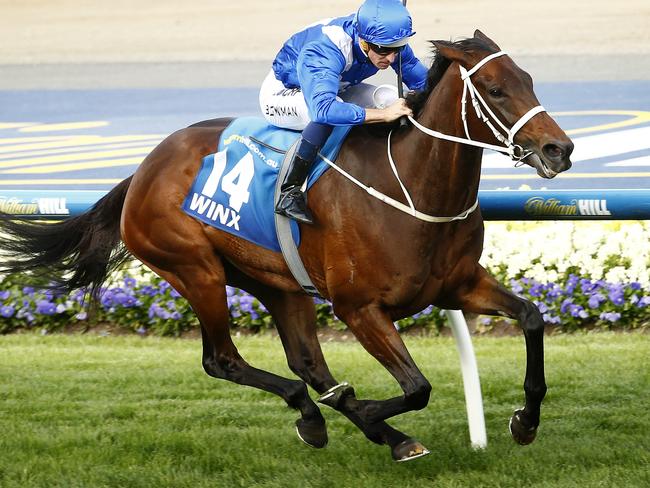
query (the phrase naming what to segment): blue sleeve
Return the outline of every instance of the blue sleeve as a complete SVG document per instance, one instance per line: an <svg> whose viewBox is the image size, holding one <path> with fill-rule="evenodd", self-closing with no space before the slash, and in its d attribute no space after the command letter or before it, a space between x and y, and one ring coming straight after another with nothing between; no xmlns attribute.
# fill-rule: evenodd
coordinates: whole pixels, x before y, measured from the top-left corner
<svg viewBox="0 0 650 488"><path fill-rule="evenodd" d="M365 109L357 105L336 100L339 88L340 76L345 67L345 60L339 48L324 41L310 43L305 46L298 57L297 66L298 79L306 101L311 121L336 126L358 125L363 123L366 115Z"/></svg>
<svg viewBox="0 0 650 488"><path fill-rule="evenodd" d="M402 74L404 83L412 90L423 90L426 86L428 71L427 69L414 54L410 46L406 45L402 51ZM392 66L396 73L399 69L397 61Z"/></svg>

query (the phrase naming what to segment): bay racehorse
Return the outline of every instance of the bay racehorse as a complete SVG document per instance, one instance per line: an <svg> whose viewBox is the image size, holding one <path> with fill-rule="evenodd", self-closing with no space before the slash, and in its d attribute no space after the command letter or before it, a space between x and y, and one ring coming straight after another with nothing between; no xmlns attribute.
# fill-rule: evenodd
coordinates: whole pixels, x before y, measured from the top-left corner
<svg viewBox="0 0 650 488"><path fill-rule="evenodd" d="M301 414L295 425L302 440L314 447L324 447L328 439L324 417L308 393L306 383L322 395L320 400L348 417L372 442L389 445L394 460L408 460L429 453L420 442L386 424L388 418L427 406L432 387L413 361L392 321L417 313L432 304L442 308L516 318L524 331L526 349L525 406L514 413L509 426L513 437L520 445L533 442L540 420L540 406L547 389L544 374L543 343L544 321L535 305L505 289L480 266L484 228L477 202L483 148L468 139L502 147L515 159L534 167L540 176L548 179L569 168L573 143L541 107L533 91L532 79L479 30L473 38L456 42L432 41L436 54L425 91L408 97L415 116L408 128L363 125L352 129L337 158L341 169L407 208L406 214L363 191L336 171L327 171L308 193L315 226L301 226L300 254L314 284L366 350L388 370L401 386L404 395L384 400L358 400L352 387L336 380L329 371L317 339L314 304L294 280L281 255L189 218L180 208L204 156L215 152L217 141L230 119L205 121L171 134L146 157L134 175L122 182L84 214L53 225L3 220L1 231L10 236L1 246L14 256L4 270L44 269L67 288L85 288L96 294L110 272L131 253L168 282L187 299L200 320L203 345L202 364L208 375L276 393ZM301 380L285 378L250 366L238 352L230 337L226 285L236 286L256 296L273 315L290 367ZM507 130L501 136L497 122Z"/></svg>

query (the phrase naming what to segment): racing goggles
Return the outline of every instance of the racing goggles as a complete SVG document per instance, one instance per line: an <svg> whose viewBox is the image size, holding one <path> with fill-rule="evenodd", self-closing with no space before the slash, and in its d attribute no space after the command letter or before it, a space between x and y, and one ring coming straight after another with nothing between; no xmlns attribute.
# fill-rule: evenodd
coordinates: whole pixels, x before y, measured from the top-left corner
<svg viewBox="0 0 650 488"><path fill-rule="evenodd" d="M393 53L397 53L401 52L404 47L405 46L391 47L382 46L368 42L367 44L372 51L381 56L385 56L389 55Z"/></svg>

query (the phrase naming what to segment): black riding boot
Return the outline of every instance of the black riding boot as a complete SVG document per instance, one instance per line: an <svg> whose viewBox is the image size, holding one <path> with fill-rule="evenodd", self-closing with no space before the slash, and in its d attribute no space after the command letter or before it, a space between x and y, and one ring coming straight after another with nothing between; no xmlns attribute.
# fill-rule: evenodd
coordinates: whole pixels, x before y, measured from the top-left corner
<svg viewBox="0 0 650 488"><path fill-rule="evenodd" d="M313 224L313 218L306 204L305 194L300 190L308 175L319 148L302 138L290 163L289 169L281 186L281 194L275 208L275 212L302 223Z"/></svg>

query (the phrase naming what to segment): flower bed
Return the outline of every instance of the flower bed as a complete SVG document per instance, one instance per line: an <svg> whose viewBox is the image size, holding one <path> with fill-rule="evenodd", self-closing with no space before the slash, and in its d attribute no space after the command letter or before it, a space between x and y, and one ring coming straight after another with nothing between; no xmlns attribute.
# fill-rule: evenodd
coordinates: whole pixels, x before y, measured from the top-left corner
<svg viewBox="0 0 650 488"><path fill-rule="evenodd" d="M546 322L562 330L571 331L582 327L627 328L647 327L650 323L649 227L643 223L619 224L578 224L554 222L543 224L491 224L487 226L485 251L481 264L516 293L533 301L538 307ZM39 290L21 285L21 276L7 276L0 284L0 333L6 333L21 328L40 328L43 332L52 331L77 323L84 327L97 322L108 322L140 334L177 335L199 326L190 306L170 285L142 267L133 266L114 277L113 284L105 289L95 310L87 311L82 291L63 296L51 290ZM233 326L255 331L272 327L272 319L256 298L228 286L227 295ZM418 326L439 330L445 322L439 310L430 307L414 316L400 321L396 324L402 330ZM329 302L317 301L317 316L319 325L340 329L345 326L334 317ZM488 328L493 319L481 318L480 325Z"/></svg>

